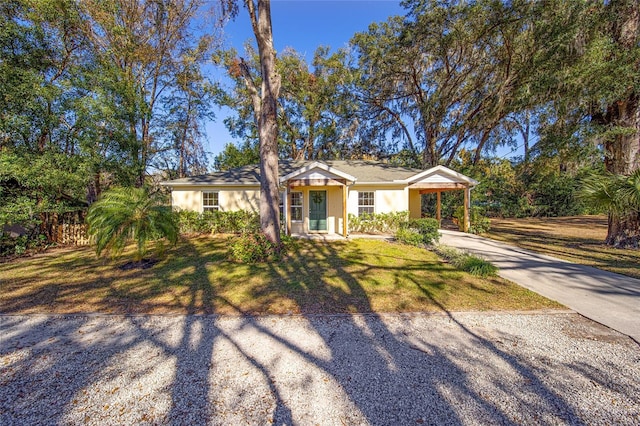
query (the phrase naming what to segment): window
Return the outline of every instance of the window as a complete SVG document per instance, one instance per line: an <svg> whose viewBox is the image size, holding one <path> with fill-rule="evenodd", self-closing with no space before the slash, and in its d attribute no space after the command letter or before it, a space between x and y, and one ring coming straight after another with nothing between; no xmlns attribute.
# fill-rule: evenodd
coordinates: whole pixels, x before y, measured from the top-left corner
<svg viewBox="0 0 640 426"><path fill-rule="evenodd" d="M303 201L302 192L291 192L291 221L303 221Z"/></svg>
<svg viewBox="0 0 640 426"><path fill-rule="evenodd" d="M212 211L216 211L220 210L219 203L219 192L202 192L202 198L203 212Z"/></svg>
<svg viewBox="0 0 640 426"><path fill-rule="evenodd" d="M280 193L279 202L279 213L280 223L282 227L282 225L284 221L284 193Z"/></svg>
<svg viewBox="0 0 640 426"><path fill-rule="evenodd" d="M363 214L374 214L374 208L375 192L371 191L372 192L358 192L358 216L363 216Z"/></svg>

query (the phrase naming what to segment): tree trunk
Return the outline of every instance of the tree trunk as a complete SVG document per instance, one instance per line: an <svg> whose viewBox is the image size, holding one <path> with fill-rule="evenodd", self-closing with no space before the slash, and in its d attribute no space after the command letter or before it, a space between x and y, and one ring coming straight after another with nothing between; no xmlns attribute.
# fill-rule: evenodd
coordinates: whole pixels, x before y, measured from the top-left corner
<svg viewBox="0 0 640 426"><path fill-rule="evenodd" d="M607 171L614 174L628 176L640 167L640 109L637 95L633 94L626 100L617 102L609 107L606 115L610 122L622 126L635 129L635 134L626 134L618 135L613 139L605 143L605 166ZM608 229L606 244L619 247L630 246L637 247L640 243L640 213L636 211L623 215L609 214Z"/></svg>
<svg viewBox="0 0 640 426"><path fill-rule="evenodd" d="M604 144L605 152L605 167L608 172L618 175L629 176L640 167L640 93L632 90L626 98L617 101L608 106L605 116L605 124L616 126L635 131L627 133L618 134ZM640 4L636 0L631 2L609 3L610 10L616 15L611 31L613 38L621 49L629 50L637 49L640 41ZM638 247L640 240L640 212L636 211L621 215L609 215L609 223L606 243L615 246L631 246Z"/></svg>
<svg viewBox="0 0 640 426"><path fill-rule="evenodd" d="M608 220L608 231L605 244L612 246L622 248L627 247L640 248L640 213L636 212L632 212L622 217L610 214Z"/></svg>
<svg viewBox="0 0 640 426"><path fill-rule="evenodd" d="M430 168L436 166L438 162L435 146L436 142L436 132L430 128L425 128L425 145L424 150L422 154L422 168Z"/></svg>
<svg viewBox="0 0 640 426"><path fill-rule="evenodd" d="M606 116L607 124L612 124L630 129L635 129L635 134L619 134L604 144L606 153L605 160L605 166L607 171L614 174L623 175L627 176L634 172L640 166L640 109L638 103L638 96L633 94L626 99L615 103L609 106Z"/></svg>
<svg viewBox="0 0 640 426"><path fill-rule="evenodd" d="M276 69L276 54L273 45L273 40L270 10L270 0L258 0L256 5L253 0L246 0L246 4L250 17L259 52L262 78L262 85L260 95L260 108L254 108L257 117L260 147L260 173L261 177L260 208L260 220L261 230L270 242L280 244L279 207L279 183L278 150L277 139L278 135L277 120L277 99L279 95L281 84L281 79Z"/></svg>

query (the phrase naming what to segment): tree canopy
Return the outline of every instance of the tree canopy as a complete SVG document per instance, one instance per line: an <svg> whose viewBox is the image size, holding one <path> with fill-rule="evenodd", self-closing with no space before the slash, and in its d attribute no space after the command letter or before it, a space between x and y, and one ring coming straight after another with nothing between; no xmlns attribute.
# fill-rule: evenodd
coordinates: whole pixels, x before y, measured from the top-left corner
<svg viewBox="0 0 640 426"><path fill-rule="evenodd" d="M78 2L71 0L7 0L0 5L0 133L0 224L46 225L49 214L78 210L95 201L104 188L114 185L144 185L150 173L160 173L167 177L205 172L208 167L206 155L202 146L204 120L212 117L211 85L200 69L214 42L212 37L195 37L190 26L196 14L204 5L200 0L173 0L128 2L119 0Z"/></svg>
<svg viewBox="0 0 640 426"><path fill-rule="evenodd" d="M556 202L546 212L569 212L565 207L588 172L611 177L602 182L626 182L640 167L640 7L637 0L592 1L404 0L406 15L371 24L367 30L354 35L347 47L336 50L321 45L309 62L291 48L275 55L268 0L244 1L257 40L241 53L219 49L214 30L197 36L192 26L201 11L211 7L205 0L84 1L64 0L6 0L0 4L0 187L0 223L44 224L54 215L86 208L109 186L143 186L152 173L171 178L206 172L210 166L203 146L205 122L214 119L213 106L226 105L235 112L225 123L241 144L227 146L214 161L215 168L222 169L260 161L264 167L263 193L267 195L264 228L277 241L277 159L373 159L422 168L441 164L464 168L467 173L507 173L507 163L492 157L499 146L524 147L524 157L519 164L510 163L516 177L503 185L514 192L500 202L527 200L529 214ZM610 241L633 241L640 233L639 209L630 208L625 214L610 215ZM224 92L209 80L203 64L212 58L226 69L232 88ZM239 2L230 0L219 3L223 12L237 13ZM483 196L496 195L500 179L494 179Z"/></svg>

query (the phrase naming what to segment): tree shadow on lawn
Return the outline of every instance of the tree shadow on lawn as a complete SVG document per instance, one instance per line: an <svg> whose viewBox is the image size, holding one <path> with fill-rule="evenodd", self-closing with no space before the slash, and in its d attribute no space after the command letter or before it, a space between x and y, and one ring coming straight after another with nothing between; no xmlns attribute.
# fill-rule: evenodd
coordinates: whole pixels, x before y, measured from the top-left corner
<svg viewBox="0 0 640 426"><path fill-rule="evenodd" d="M27 422L48 424L115 421L125 423L198 424L230 422L263 423L429 424L497 423L529 422L539 418L570 423L583 422L561 394L570 388L549 389L531 367L473 331L440 305L447 321L423 322L411 315L385 317L375 314L357 275L374 266L364 262L364 253L355 253L351 261L361 268L354 273L350 262L334 264L333 274L345 285L339 287L322 280L315 285L326 287L321 296L344 312L357 312L353 315L312 315L315 306L304 286L286 294L304 314L300 316L257 317L248 314L215 291L221 286L234 285L234 277L224 277L215 283L210 281L211 257L187 242L179 253L198 258L195 266L177 278L190 292L185 311L206 314L182 316L140 316L0 317L5 334L1 347L0 423L9 425ZM267 265L274 277L285 282L303 282L309 271L327 266L299 252L297 261L283 266ZM339 257L340 244L318 243L311 248L326 256ZM491 390L476 385L479 370L488 376L487 382L508 402L496 400ZM216 305L233 308L239 316L217 317ZM512 380L503 380L504 372L493 365L496 360L506 362ZM413 284L438 305L427 285L414 280ZM405 270L397 270L399 281L408 279ZM519 381L534 384L523 390ZM532 409L530 397L535 394L536 405Z"/></svg>
<svg viewBox="0 0 640 426"><path fill-rule="evenodd" d="M582 293L588 293L608 295L618 295L630 298L630 302L633 303L634 298L640 297L640 279L623 275L619 275L609 271L577 263L568 262L532 251L518 248L510 248L505 252L503 244L490 239L484 239L482 246L478 248L470 246L464 249L470 252L485 258L494 263L505 277L510 278L509 274L513 271L525 274L531 279L540 282L548 282L559 288L579 288ZM587 287L583 282L591 282ZM518 278L510 277L514 280Z"/></svg>
<svg viewBox="0 0 640 426"><path fill-rule="evenodd" d="M187 312L203 311L204 315L162 317L146 316L106 316L66 315L0 316L3 333L0 351L0 425L75 423L101 424L107 421L125 424L145 423L178 424L206 424L217 417L211 401L210 370L215 362L213 355L214 344L224 336L217 327L212 305L215 294L212 285L203 285L202 277L208 276L205 267L208 257L199 262L190 275L182 277L190 292L190 301L183 309ZM192 255L199 249L187 243L186 251ZM67 291L81 291L82 285L78 284ZM101 282L100 286L108 288L110 283Z"/></svg>
<svg viewBox="0 0 640 426"><path fill-rule="evenodd" d="M558 231L551 229L541 229L535 224L528 227L519 222L512 226L500 224L495 225L487 235L490 238L510 244L517 245L525 249L569 260L578 263L591 265L611 271L640 278L640 275L633 273L640 259L640 251L631 249L620 249L611 247L604 244L604 236L600 239L574 235L568 236L558 235ZM602 218L579 218L560 218L568 224L582 226L588 229L595 226ZM558 220L554 226L559 226L563 223Z"/></svg>

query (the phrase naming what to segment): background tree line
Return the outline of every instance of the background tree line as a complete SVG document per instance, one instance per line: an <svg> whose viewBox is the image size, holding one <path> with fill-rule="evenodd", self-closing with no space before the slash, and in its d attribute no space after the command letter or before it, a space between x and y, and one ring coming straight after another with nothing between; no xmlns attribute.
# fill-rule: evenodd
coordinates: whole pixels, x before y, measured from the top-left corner
<svg viewBox="0 0 640 426"><path fill-rule="evenodd" d="M161 171L164 178L207 172L208 162L202 145L204 121L212 118L214 88L202 71L201 65L210 55L216 39L211 33L197 38L193 33L196 14L204 9L201 0L141 1L7 0L0 4L0 151L0 224L40 225L40 232L47 234L58 216L86 209L107 188L115 186L143 186L154 172Z"/></svg>

